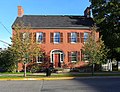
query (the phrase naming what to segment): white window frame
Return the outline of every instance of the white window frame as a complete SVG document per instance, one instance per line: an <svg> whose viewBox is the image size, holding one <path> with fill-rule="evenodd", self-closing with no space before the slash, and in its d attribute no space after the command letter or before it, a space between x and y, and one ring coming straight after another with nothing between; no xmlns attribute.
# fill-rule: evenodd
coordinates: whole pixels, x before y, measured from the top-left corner
<svg viewBox="0 0 120 92"><path fill-rule="evenodd" d="M43 44L43 38L44 40L43 36L43 32L37 32L36 35L36 42L41 44L42 42ZM42 36L42 41L41 38L39 42L39 36Z"/></svg>
<svg viewBox="0 0 120 92"><path fill-rule="evenodd" d="M59 44L61 39L60 39L60 32L57 32L53 33L53 43L58 44ZM56 40L56 39L60 41L59 42L57 41ZM55 36L59 36L59 37L57 37ZM59 35L58 35L58 34L59 34Z"/></svg>
<svg viewBox="0 0 120 92"><path fill-rule="evenodd" d="M36 56L36 62L39 63L43 63L44 59L43 57L41 62L39 58L40 58L40 56Z"/></svg>
<svg viewBox="0 0 120 92"><path fill-rule="evenodd" d="M77 56L78 56L77 53L78 52L74 52L74 51L70 53L71 62L77 62ZM71 55L74 53L77 55L75 56L74 56L76 59L76 61L72 61L73 56Z"/></svg>
<svg viewBox="0 0 120 92"><path fill-rule="evenodd" d="M70 42L73 43L77 43L77 33L76 32L72 32L71 34L70 32ZM71 40L74 39L75 39L75 41ZM75 37L74 38L74 36L75 36Z"/></svg>
<svg viewBox="0 0 120 92"><path fill-rule="evenodd" d="M90 33L86 32L84 34L84 42L85 44L88 38L89 34Z"/></svg>
<svg viewBox="0 0 120 92"><path fill-rule="evenodd" d="M25 41L29 41L29 36L30 34L25 32L25 33L22 34L22 40Z"/></svg>

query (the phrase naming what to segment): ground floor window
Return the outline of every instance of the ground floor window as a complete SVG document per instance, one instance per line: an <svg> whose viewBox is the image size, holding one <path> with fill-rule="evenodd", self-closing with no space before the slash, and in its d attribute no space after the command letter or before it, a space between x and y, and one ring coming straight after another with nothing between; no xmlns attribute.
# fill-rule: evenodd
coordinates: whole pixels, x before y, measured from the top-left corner
<svg viewBox="0 0 120 92"><path fill-rule="evenodd" d="M80 60L80 52L78 51L70 51L72 52L68 52L68 61L71 62L76 62Z"/></svg>
<svg viewBox="0 0 120 92"><path fill-rule="evenodd" d="M36 59L37 63L42 63L44 61L44 57L37 56Z"/></svg>
<svg viewBox="0 0 120 92"><path fill-rule="evenodd" d="M37 56L36 57L36 62L39 63L43 63L45 60L45 53L41 54L43 55Z"/></svg>

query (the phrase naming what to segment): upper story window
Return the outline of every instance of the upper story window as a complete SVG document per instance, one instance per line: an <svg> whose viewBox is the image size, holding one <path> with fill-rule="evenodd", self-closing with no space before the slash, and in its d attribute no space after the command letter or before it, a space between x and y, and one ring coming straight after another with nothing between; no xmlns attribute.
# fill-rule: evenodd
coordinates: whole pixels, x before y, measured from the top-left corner
<svg viewBox="0 0 120 92"><path fill-rule="evenodd" d="M76 43L77 41L77 33L73 32L72 31L71 36L70 40L71 38L71 43Z"/></svg>
<svg viewBox="0 0 120 92"><path fill-rule="evenodd" d="M86 42L88 38L89 35L86 31L84 34L84 42Z"/></svg>
<svg viewBox="0 0 120 92"><path fill-rule="evenodd" d="M45 41L45 33L41 32L37 33L36 34L36 41L39 43L44 43Z"/></svg>
<svg viewBox="0 0 120 92"><path fill-rule="evenodd" d="M54 43L60 43L60 34L61 33L58 32L54 33Z"/></svg>
<svg viewBox="0 0 120 92"><path fill-rule="evenodd" d="M53 32L55 33L51 33L50 36L50 41L54 43L59 43L63 42L63 34L59 32Z"/></svg>
<svg viewBox="0 0 120 92"><path fill-rule="evenodd" d="M68 42L71 43L75 43L79 42L80 38L80 37L79 33L75 32L70 32L72 33L68 33Z"/></svg>
<svg viewBox="0 0 120 92"><path fill-rule="evenodd" d="M20 36L21 40L27 42L25 41L30 42L31 40L31 33L25 32L24 33L20 33Z"/></svg>

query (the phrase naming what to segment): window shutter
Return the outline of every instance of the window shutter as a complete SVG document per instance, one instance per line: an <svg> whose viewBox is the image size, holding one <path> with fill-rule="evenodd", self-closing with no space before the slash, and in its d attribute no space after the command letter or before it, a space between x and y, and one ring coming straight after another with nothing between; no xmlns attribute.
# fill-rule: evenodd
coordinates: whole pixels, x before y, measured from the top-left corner
<svg viewBox="0 0 120 92"><path fill-rule="evenodd" d="M80 52L78 50L77 55L77 61L80 61Z"/></svg>
<svg viewBox="0 0 120 92"><path fill-rule="evenodd" d="M44 32L43 34L43 43L45 43L46 38L46 34Z"/></svg>
<svg viewBox="0 0 120 92"><path fill-rule="evenodd" d="M77 33L77 41L79 44L80 40L80 35L81 34Z"/></svg>
<svg viewBox="0 0 120 92"><path fill-rule="evenodd" d="M84 33L80 33L80 37L81 41L79 42L83 43L84 41Z"/></svg>
<svg viewBox="0 0 120 92"><path fill-rule="evenodd" d="M68 52L68 62L71 62L71 52Z"/></svg>
<svg viewBox="0 0 120 92"><path fill-rule="evenodd" d="M60 33L60 41L62 44L63 40L63 33Z"/></svg>
<svg viewBox="0 0 120 92"><path fill-rule="evenodd" d="M32 40L32 33L29 33L29 37L31 43Z"/></svg>
<svg viewBox="0 0 120 92"><path fill-rule="evenodd" d="M23 37L23 33L20 33L20 38L22 41Z"/></svg>
<svg viewBox="0 0 120 92"><path fill-rule="evenodd" d="M53 43L53 33L50 33L50 43Z"/></svg>
<svg viewBox="0 0 120 92"><path fill-rule="evenodd" d="M37 42L36 41L36 33L33 33L33 43Z"/></svg>
<svg viewBox="0 0 120 92"><path fill-rule="evenodd" d="M68 43L70 43L71 40L70 39L71 34L69 32L67 35L68 39Z"/></svg>
<svg viewBox="0 0 120 92"><path fill-rule="evenodd" d="M81 51L81 59L83 62L84 58L84 54L82 50Z"/></svg>

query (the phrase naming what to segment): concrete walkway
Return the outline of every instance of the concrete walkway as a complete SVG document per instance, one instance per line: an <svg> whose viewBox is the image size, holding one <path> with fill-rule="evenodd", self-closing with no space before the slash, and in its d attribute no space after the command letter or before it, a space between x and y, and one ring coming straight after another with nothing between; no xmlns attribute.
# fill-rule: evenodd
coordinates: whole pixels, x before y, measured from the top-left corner
<svg viewBox="0 0 120 92"><path fill-rule="evenodd" d="M69 80L67 79L71 80L69 79L83 78L120 78L120 76L86 76L88 77L84 76L86 77L83 76L81 77L47 77L33 78L34 77L28 78L0 78L0 80ZM93 74L108 74L115 75L113 74L117 75L115 74L120 74L120 72L98 72ZM0 76L23 76L23 74L2 74L1 72ZM28 74L30 77L30 75L32 76L36 75L34 76L40 76L38 75L45 76L46 76L46 73L31 73L33 74ZM92 74L90 73L79 73L74 72L70 73L59 73L60 74L72 74L70 75L74 74L78 75L76 74L82 74L80 75L85 74ZM54 73L51 74L54 75L58 75L58 73Z"/></svg>

